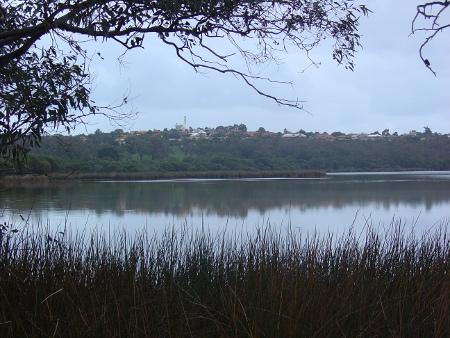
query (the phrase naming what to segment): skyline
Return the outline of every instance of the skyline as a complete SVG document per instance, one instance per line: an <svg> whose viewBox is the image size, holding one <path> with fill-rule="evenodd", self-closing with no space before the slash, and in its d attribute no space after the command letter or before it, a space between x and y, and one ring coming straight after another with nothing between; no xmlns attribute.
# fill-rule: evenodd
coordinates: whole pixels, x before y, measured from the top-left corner
<svg viewBox="0 0 450 338"><path fill-rule="evenodd" d="M324 134L341 133L346 136L355 135L369 135L382 134L386 129L388 133L387 135L392 135L396 134L400 136L408 135L412 133L422 134L425 133L427 128L429 128L433 134L446 135L450 137L450 133L441 133L433 130L427 126L413 129L405 133L401 133L395 130L391 130L387 128L383 129L379 129L371 131L353 132L344 133L339 130L325 130L321 131L317 130L292 129L284 128L280 131L271 130L263 126L259 126L264 129L266 133L297 134L307 133ZM204 131L213 130L223 127L226 128L234 126L239 124L212 126L194 126L186 125L186 127L180 123L176 123L175 125L165 127L161 129L147 129L123 130L119 125L117 129L105 131L98 128L93 132L88 134L92 134L98 131L105 133L110 133L122 129L124 134L141 134L149 132L162 132L176 130L181 132L184 131L190 133L194 133L200 130ZM258 132L258 128L254 130L248 129L244 133L253 133ZM82 134L74 133L74 136L84 135ZM236 130L235 128L230 130Z"/></svg>
<svg viewBox="0 0 450 338"><path fill-rule="evenodd" d="M319 68L310 65L308 58L300 52L289 51L282 65L270 65L261 70L263 75L277 80L294 81L294 86L270 84L262 84L261 88L271 94L288 98L304 100L305 111L279 106L272 101L259 95L243 82L231 76L215 73L199 74L178 59L171 49L154 37L147 37L144 44L145 50L133 50L125 55L126 67L120 65L116 59L123 51L111 43L89 45L91 50L100 53L103 59L95 57L89 66L96 76L92 98L99 104L107 104L120 100L124 92L130 91L131 103L126 109L135 109L141 112L132 123L120 126L110 124L106 118L98 117L87 120L90 124L78 127L72 134L90 133L98 129L107 132L120 128L126 131L146 129L169 129L178 124L187 116L187 126L198 127L212 127L222 125L245 124L249 130L257 130L260 126L272 131L301 130L351 133L381 131L387 129L403 134L413 130L421 131L427 126L434 132L446 134L450 132L450 121L449 117L450 97L444 90L450 79L449 54L448 31L438 35L425 50L425 54L436 72L436 77L423 64L419 56L419 49L424 40L424 35L420 34L409 36L418 1L401 0L394 3L386 0L376 0L367 7L373 11L368 17L362 17L359 31L363 48L356 55L354 72L347 70L335 63L331 55L331 47L326 43L310 52L311 59L320 64Z"/></svg>

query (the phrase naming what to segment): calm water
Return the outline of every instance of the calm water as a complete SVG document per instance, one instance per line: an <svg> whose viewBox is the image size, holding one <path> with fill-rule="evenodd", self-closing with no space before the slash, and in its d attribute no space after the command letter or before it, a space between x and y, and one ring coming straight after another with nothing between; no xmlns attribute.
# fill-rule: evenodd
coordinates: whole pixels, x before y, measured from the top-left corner
<svg viewBox="0 0 450 338"><path fill-rule="evenodd" d="M50 183L43 185L16 185L7 191L6 186L0 186L0 221L14 223L17 227L40 223L58 228L66 226L76 230L99 227L104 228L118 227L133 231L145 228L158 232L168 226L186 225L195 229L203 227L211 230L244 228L248 231L269 223L274 227L285 228L289 225L305 232L318 231L324 233L330 230L342 233L353 224L356 230L364 228L365 224L388 227L393 219L400 220L408 229L414 225L417 230L424 231L440 223L448 224L450 217L450 172L416 172L412 173L385 173L329 174L326 179L271 179L237 180L182 180L160 181L92 181L57 183Z"/></svg>

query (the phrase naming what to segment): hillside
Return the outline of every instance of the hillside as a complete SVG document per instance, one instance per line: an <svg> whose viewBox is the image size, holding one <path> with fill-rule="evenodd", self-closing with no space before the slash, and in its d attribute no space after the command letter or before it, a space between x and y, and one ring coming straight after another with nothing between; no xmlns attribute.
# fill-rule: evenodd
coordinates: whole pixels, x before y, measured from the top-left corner
<svg viewBox="0 0 450 338"><path fill-rule="evenodd" d="M236 126L185 130L181 129L158 131L125 132L119 129L110 133L104 133L98 130L95 134L73 136L51 135L42 138L41 147L33 149L27 156L27 164L21 172L47 173L54 172L70 173L157 172L234 171L303 170L347 171L439 170L450 170L450 140L448 135L439 135L426 128L424 133L411 133L403 135L376 132L371 134L316 133L301 131L294 133L275 133L267 131L263 128L255 132L248 132L243 124Z"/></svg>

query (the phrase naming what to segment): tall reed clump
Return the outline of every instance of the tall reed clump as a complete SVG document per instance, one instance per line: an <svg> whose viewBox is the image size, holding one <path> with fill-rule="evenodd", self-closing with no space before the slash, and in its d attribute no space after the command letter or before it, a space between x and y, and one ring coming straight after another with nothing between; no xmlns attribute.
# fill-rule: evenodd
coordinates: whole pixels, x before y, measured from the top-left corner
<svg viewBox="0 0 450 338"><path fill-rule="evenodd" d="M283 236L271 226L262 227L253 235L238 231L214 235L181 227L168 229L162 235L150 237L144 232L130 238L124 231L110 235L100 233L71 235L61 233L51 234L46 230L12 233L6 224L2 227L0 255L0 336L35 337L307 337L450 337L450 247L447 222L436 230L419 236L405 233L399 221L383 233L370 229L360 236L352 231L340 237L330 234L323 236L302 234L292 231Z"/></svg>

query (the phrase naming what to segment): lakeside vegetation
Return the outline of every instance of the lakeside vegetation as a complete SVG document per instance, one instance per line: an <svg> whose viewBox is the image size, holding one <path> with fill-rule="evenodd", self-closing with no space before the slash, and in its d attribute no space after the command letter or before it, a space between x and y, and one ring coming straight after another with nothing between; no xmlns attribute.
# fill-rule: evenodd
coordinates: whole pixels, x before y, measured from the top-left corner
<svg viewBox="0 0 450 338"><path fill-rule="evenodd" d="M189 176L188 172L196 172L195 177L207 177L212 172L241 172L296 171L389 171L412 170L450 170L450 138L446 135L437 134L426 128L424 133L415 132L405 135L391 134L386 130L381 133L368 134L316 133L302 131L297 133L271 133L262 128L257 132L247 132L244 124L226 127L219 127L202 132L183 130L175 130L131 132L127 133L120 129L110 133L104 133L98 130L94 134L69 136L55 135L42 137L40 148L35 148L28 154L26 165L20 168L0 164L0 172L4 174L19 173L68 173L97 174L120 173L154 173L171 172L180 177Z"/></svg>
<svg viewBox="0 0 450 338"><path fill-rule="evenodd" d="M261 227L254 236L242 232L213 234L182 227L166 229L162 235L150 237L144 232L132 237L124 232L84 234L52 233L47 229L18 231L10 224L3 223L0 240L0 335L36 337L49 336L80 337L87 336L134 337L328 337L332 335L347 337L393 336L398 337L443 337L450 335L450 244L448 222L423 234L405 233L401 221L396 221L383 234L369 227L362 235L351 231L339 237L334 234L302 234L291 230L284 237L269 225Z"/></svg>
<svg viewBox="0 0 450 338"><path fill-rule="evenodd" d="M54 337L121 336L192 337L327 337L334 335L354 337L394 336L399 337L446 336L450 335L450 244L447 220L423 234L405 233L402 221L396 221L381 232L370 227L362 234L351 231L339 237L335 234L302 234L291 229L285 236L269 225L264 225L253 235L241 231L212 234L186 227L168 229L160 236L151 237L145 232L134 235L126 232L74 234L67 230L53 232L44 227L19 229L6 222L0 225L0 336ZM22 173L57 173L58 177L129 179L159 179L204 177L215 178L266 175L324 175L324 170L449 170L450 145L447 136L383 138L371 140L326 140L314 137L283 139L281 135L258 135L248 138L236 136L178 140L150 134L128 136L146 142L142 149L168 150L160 155L129 151L130 144L118 142L115 133L98 133L85 136L49 136L42 139L42 148L31 152ZM163 208L175 198L161 191L155 203ZM285 191L279 190L280 201L291 198ZM105 199L120 196L112 191Z"/></svg>
<svg viewBox="0 0 450 338"><path fill-rule="evenodd" d="M99 179L108 180L161 180L184 179L234 179L257 178L323 178L327 175L324 171L316 170L282 170L248 171L231 171L194 171L172 172L139 172L123 173L119 172L111 173L90 173L62 174L54 173L50 176L44 175L7 175L0 178L0 182L4 184L8 188L8 183L16 184L17 182L42 184L47 181L70 180L95 180Z"/></svg>

